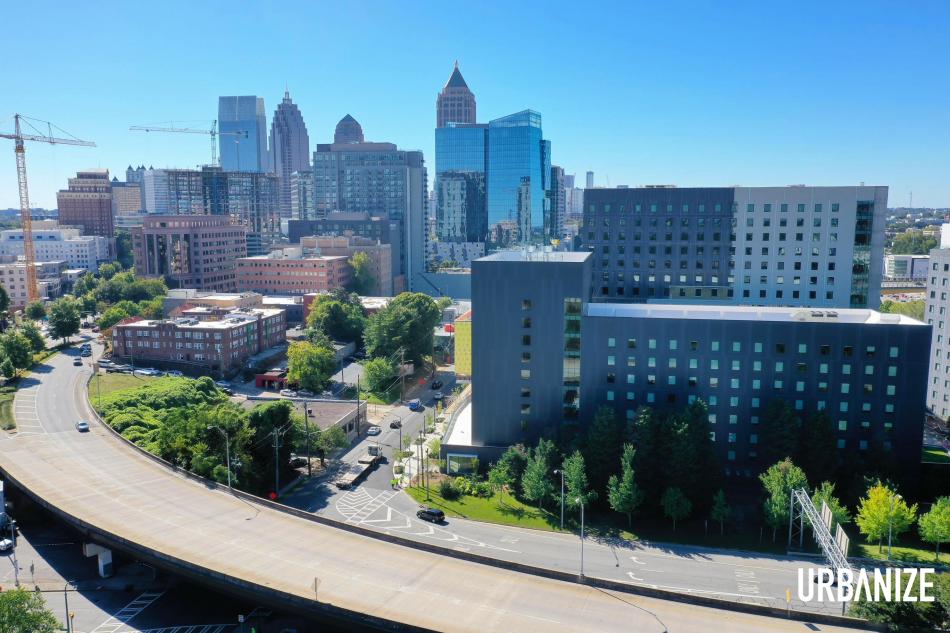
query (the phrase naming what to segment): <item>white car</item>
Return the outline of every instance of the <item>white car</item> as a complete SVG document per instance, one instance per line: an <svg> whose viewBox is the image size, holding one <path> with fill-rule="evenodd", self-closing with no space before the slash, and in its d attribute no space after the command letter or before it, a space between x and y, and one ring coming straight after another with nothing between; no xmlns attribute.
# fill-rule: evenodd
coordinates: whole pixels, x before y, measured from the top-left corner
<svg viewBox="0 0 950 633"><path fill-rule="evenodd" d="M7 538L3 538L0 542L0 552L5 552L13 548L14 543L11 539Z"/></svg>
<svg viewBox="0 0 950 633"><path fill-rule="evenodd" d="M283 389L279 392L281 396L290 398L294 398L298 396L298 394L296 391L288 389Z"/></svg>
<svg viewBox="0 0 950 633"><path fill-rule="evenodd" d="M89 432L89 423L85 421L78 421L75 425L77 431L81 432Z"/></svg>
<svg viewBox="0 0 950 633"><path fill-rule="evenodd" d="M373 425L375 426L370 426L367 430L367 435L376 436L374 435L379 435L381 432L381 428L378 426Z"/></svg>
<svg viewBox="0 0 950 633"><path fill-rule="evenodd" d="M158 370L150 368L143 368L139 369L135 369L133 373L136 375L156 377L157 376L161 376L162 372Z"/></svg>
<svg viewBox="0 0 950 633"><path fill-rule="evenodd" d="M172 377L183 377L183 373L181 371L177 370L168 370L166 373L167 376Z"/></svg>

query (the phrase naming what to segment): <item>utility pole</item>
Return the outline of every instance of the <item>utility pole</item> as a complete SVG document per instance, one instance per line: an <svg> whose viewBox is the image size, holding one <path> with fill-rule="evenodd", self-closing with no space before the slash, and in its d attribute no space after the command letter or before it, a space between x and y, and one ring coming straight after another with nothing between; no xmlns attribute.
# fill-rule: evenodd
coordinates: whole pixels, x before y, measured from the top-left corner
<svg viewBox="0 0 950 633"><path fill-rule="evenodd" d="M305 400L304 403L304 412L307 443L307 454L308 478L312 477L311 454L311 440L309 422L309 402Z"/></svg>
<svg viewBox="0 0 950 633"><path fill-rule="evenodd" d="M555 474L560 474L561 480L561 487L560 510L560 529L563 530L564 528L564 509L565 480L565 474L563 468L554 471Z"/></svg>
<svg viewBox="0 0 950 633"><path fill-rule="evenodd" d="M275 500L279 495L279 455L278 451L279 447L279 440L278 429L275 427L273 431L274 439L275 463Z"/></svg>
<svg viewBox="0 0 950 633"><path fill-rule="evenodd" d="M404 361L404 348L400 348L400 365L399 369L400 381L400 401L404 400L405 392L405 377L403 369Z"/></svg>
<svg viewBox="0 0 950 633"><path fill-rule="evenodd" d="M209 425L207 429L215 429L222 433L225 440L227 475L227 484L229 489L232 489L231 472L230 447L229 436L226 430L222 429L221 427Z"/></svg>

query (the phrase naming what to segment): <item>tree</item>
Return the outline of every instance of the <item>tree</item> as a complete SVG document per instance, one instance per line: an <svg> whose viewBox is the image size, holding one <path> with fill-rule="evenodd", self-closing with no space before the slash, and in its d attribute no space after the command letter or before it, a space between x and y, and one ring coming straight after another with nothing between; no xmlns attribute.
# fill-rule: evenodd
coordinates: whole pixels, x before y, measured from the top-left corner
<svg viewBox="0 0 950 633"><path fill-rule="evenodd" d="M343 429L338 426L334 426L319 432L315 440L311 438L321 460L321 465L325 466L325 459L327 455L340 448L343 448L349 445L349 441Z"/></svg>
<svg viewBox="0 0 950 633"><path fill-rule="evenodd" d="M17 372L16 368L10 359L5 356L0 364L0 373L2 373L5 378L10 379L14 378Z"/></svg>
<svg viewBox="0 0 950 633"><path fill-rule="evenodd" d="M594 490L604 490L617 462L621 460L621 455L623 448L623 429L615 414L614 409L603 405L596 412L593 420L588 428L583 454L588 468L590 480L590 487Z"/></svg>
<svg viewBox="0 0 950 633"><path fill-rule="evenodd" d="M610 507L615 511L626 515L628 519L628 526L632 526L632 517L642 500L642 493L636 483L634 469L635 450L632 444L624 444L621 457L621 476L613 475L609 477L607 487L607 497Z"/></svg>
<svg viewBox="0 0 950 633"><path fill-rule="evenodd" d="M659 505L661 496L667 480L671 456L673 431L671 427L661 415L646 407L642 407L637 413L633 429L633 443L636 449L634 468L639 477L647 507L655 507Z"/></svg>
<svg viewBox="0 0 950 633"><path fill-rule="evenodd" d="M731 512L731 508L727 503L724 491L720 488L714 496L710 514L710 518L720 523L720 531L722 536L724 533L724 522L729 519Z"/></svg>
<svg viewBox="0 0 950 633"><path fill-rule="evenodd" d="M353 297L340 293L318 295L312 304L307 319L308 327L321 330L333 340L345 342L360 342L363 336L366 320L358 297Z"/></svg>
<svg viewBox="0 0 950 633"><path fill-rule="evenodd" d="M35 323L28 321L22 324L19 329L22 335L26 337L30 342L32 349L34 353L42 351L46 348L46 343L44 337Z"/></svg>
<svg viewBox="0 0 950 633"><path fill-rule="evenodd" d="M131 269L134 263L133 249L130 231L116 231L116 255L118 263L125 269Z"/></svg>
<svg viewBox="0 0 950 633"><path fill-rule="evenodd" d="M489 484L494 490L499 491L499 504L502 504L504 489L509 486L514 481L510 472L507 466L504 462L498 461L489 469L488 476L488 480Z"/></svg>
<svg viewBox="0 0 950 633"><path fill-rule="evenodd" d="M324 386L333 374L336 366L335 355L332 349L315 345L305 341L290 343L287 354L288 358L288 368L287 377L290 382L298 384L302 388L314 391L322 390Z"/></svg>
<svg viewBox="0 0 950 633"><path fill-rule="evenodd" d="M114 277L117 273L122 272L122 265L116 262L110 262L99 265L98 273L101 278L107 281Z"/></svg>
<svg viewBox="0 0 950 633"><path fill-rule="evenodd" d="M9 309L11 303L9 295L5 287L0 286L0 314L6 313Z"/></svg>
<svg viewBox="0 0 950 633"><path fill-rule="evenodd" d="M832 524L829 529L834 533L835 526L839 524L844 525L850 523L851 519L850 515L847 509L835 495L835 484L828 481L823 481L820 486L815 489L812 496L812 502L815 506L820 511L823 502L827 504L832 514Z"/></svg>
<svg viewBox="0 0 950 633"><path fill-rule="evenodd" d="M282 476L290 474L290 454L299 443L301 428L294 415L294 406L286 400L278 400L256 406L248 416L249 427L253 430L256 441L249 446L251 478L257 490L274 490L275 460L274 440L276 431L278 443L276 467Z"/></svg>
<svg viewBox="0 0 950 633"><path fill-rule="evenodd" d="M48 317L50 329L50 333L53 338L60 339L65 343L69 337L75 335L79 330L81 317L80 312L80 303L71 297L65 296L54 301L50 308Z"/></svg>
<svg viewBox="0 0 950 633"><path fill-rule="evenodd" d="M113 306L103 312L97 323L101 330L105 330L111 328L116 324L131 316L123 307Z"/></svg>
<svg viewBox="0 0 950 633"><path fill-rule="evenodd" d="M0 592L0 633L54 633L62 628L52 612L47 608L41 594L21 588Z"/></svg>
<svg viewBox="0 0 950 633"><path fill-rule="evenodd" d="M683 493L678 487L668 487L663 494L661 499L664 515L673 521L673 529L675 533L677 521L687 518L692 510L692 503Z"/></svg>
<svg viewBox="0 0 950 633"><path fill-rule="evenodd" d="M514 494L520 494L518 487L523 478L529 459L531 455L531 451L521 444L516 444L507 448L498 461L499 464L503 464L510 476L511 482L510 486ZM541 450L546 440L542 440L536 450ZM551 463L549 454L545 453L545 458Z"/></svg>
<svg viewBox="0 0 950 633"><path fill-rule="evenodd" d="M0 338L0 347L2 347L4 354L17 370L21 369L25 369L31 366L33 361L33 345L29 338L17 331L11 329Z"/></svg>
<svg viewBox="0 0 950 633"><path fill-rule="evenodd" d="M368 319L364 335L367 351L371 357L399 358L402 349L405 361L420 364L423 358L432 354L435 326L441 321L441 312L433 299L425 294L404 292L400 294L386 307L378 311Z"/></svg>
<svg viewBox="0 0 950 633"><path fill-rule="evenodd" d="M352 272L351 280L347 288L356 294L365 296L373 293L376 287L376 280L373 274L373 262L367 253L363 252L356 252L348 259Z"/></svg>
<svg viewBox="0 0 950 633"><path fill-rule="evenodd" d="M883 539L890 534L896 539L898 535L906 531L913 523L917 513L917 505L908 506L905 500L898 495L896 491L879 481L868 488L866 496L860 500L856 519L856 523L860 531L869 541L878 540L880 553L883 548Z"/></svg>
<svg viewBox="0 0 950 633"><path fill-rule="evenodd" d="M39 321L44 319L46 315L46 309L44 303L38 300L28 304L25 309L25 316L30 319L35 321Z"/></svg>
<svg viewBox="0 0 950 633"><path fill-rule="evenodd" d="M536 448L528 461L521 480L521 486L523 497L529 501L536 502L540 508L545 500L551 497L554 492L554 486L550 479L551 465L548 461L548 455L542 448Z"/></svg>
<svg viewBox="0 0 950 633"><path fill-rule="evenodd" d="M819 411L804 418L801 430L795 461L804 471L810 481L826 481L834 478L837 462L836 436L831 419L825 411Z"/></svg>
<svg viewBox="0 0 950 633"><path fill-rule="evenodd" d="M950 542L950 497L945 496L937 499L928 512L920 516L918 523L918 529L922 540L929 543L935 544L935 560L939 561L940 549L940 544Z"/></svg>
<svg viewBox="0 0 950 633"><path fill-rule="evenodd" d="M577 507L588 504L597 498L597 492L590 489L584 458L580 451L576 451L565 460L563 465L567 498L565 503L571 507Z"/></svg>
<svg viewBox="0 0 950 633"><path fill-rule="evenodd" d="M702 510L707 509L707 505L720 485L721 470L711 437L712 428L708 420L708 411L704 402L697 400L679 413L670 415L668 424L672 427L671 446L666 479L669 485L677 487L693 499L699 500L696 504Z"/></svg>
<svg viewBox="0 0 950 633"><path fill-rule="evenodd" d="M773 542L776 537L778 529L788 522L789 517L791 493L793 489L807 488L808 484L806 474L787 457L774 464L759 476L767 495L763 508L767 524L773 528Z"/></svg>
<svg viewBox="0 0 950 633"><path fill-rule="evenodd" d="M363 364L363 375L367 382L367 386L370 391L374 393L383 393L393 386L398 375L397 367L386 358L374 358Z"/></svg>
<svg viewBox="0 0 950 633"><path fill-rule="evenodd" d="M924 234L923 231L916 229L910 229L895 237L890 251L895 254L925 255L938 246L937 238Z"/></svg>
<svg viewBox="0 0 950 633"><path fill-rule="evenodd" d="M883 313L890 313L906 315L919 321L924 321L925 306L925 302L922 298L921 300L901 301L896 301L886 300L882 301L879 310Z"/></svg>
<svg viewBox="0 0 950 633"><path fill-rule="evenodd" d="M950 573L940 573L933 577L933 586L927 594L934 597L934 602L908 602L892 600L877 600L865 601L863 592L859 593L858 597L851 605L848 612L850 616L866 619L874 623L890 625L888 630L904 632L945 630L950 623ZM909 595L920 596L920 574L915 577L914 585L906 589ZM900 590L903 594L905 590L903 585Z"/></svg>
<svg viewBox="0 0 950 633"><path fill-rule="evenodd" d="M776 399L769 404L761 417L759 436L759 455L763 463L773 463L786 458L790 459L796 457L797 453L799 433L799 425L792 409L785 400Z"/></svg>

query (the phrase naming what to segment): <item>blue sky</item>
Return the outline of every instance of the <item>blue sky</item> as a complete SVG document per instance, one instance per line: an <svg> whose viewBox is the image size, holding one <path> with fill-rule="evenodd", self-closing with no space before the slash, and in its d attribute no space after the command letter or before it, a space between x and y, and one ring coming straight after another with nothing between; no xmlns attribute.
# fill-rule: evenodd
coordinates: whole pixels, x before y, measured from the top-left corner
<svg viewBox="0 0 950 633"><path fill-rule="evenodd" d="M915 206L950 206L950 2L654 2L650 3L474 2L101 2L88 5L39 1L7 4L0 41L3 71L0 95L0 130L9 131L13 111L52 121L74 135L98 142L97 149L32 144L27 151L32 204L55 207L55 193L78 168L98 166L122 173L128 164L187 167L210 161L209 140L202 136L130 133L127 126L175 120L202 125L214 119L219 94L262 95L270 117L286 85L303 112L312 144L330 141L335 123L348 112L361 122L368 140L391 141L406 149L422 149L433 168L435 100L456 59L476 96L480 121L528 108L542 112L545 136L553 142L553 160L572 174L595 170L597 184L755 185L868 183L890 185L890 206L906 205L911 189ZM0 143L0 208L18 206L12 142Z"/></svg>

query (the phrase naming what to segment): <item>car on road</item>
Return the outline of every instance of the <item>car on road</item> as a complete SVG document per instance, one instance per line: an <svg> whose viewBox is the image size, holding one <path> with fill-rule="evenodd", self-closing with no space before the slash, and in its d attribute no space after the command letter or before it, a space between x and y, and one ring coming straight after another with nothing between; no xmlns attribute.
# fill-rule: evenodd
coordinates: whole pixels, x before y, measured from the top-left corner
<svg viewBox="0 0 950 633"><path fill-rule="evenodd" d="M408 408L412 411L418 411L423 410L423 406L420 399L416 398L418 399L413 399L408 402Z"/></svg>
<svg viewBox="0 0 950 633"><path fill-rule="evenodd" d="M91 349L85 349L81 350L80 355L82 357L91 357L92 353Z"/></svg>
<svg viewBox="0 0 950 633"><path fill-rule="evenodd" d="M168 370L166 373L167 376L172 377L183 377L183 372L182 372L178 370Z"/></svg>
<svg viewBox="0 0 950 633"><path fill-rule="evenodd" d="M444 383L440 380L436 380L431 383L431 389L434 390L438 390L442 388Z"/></svg>
<svg viewBox="0 0 950 633"><path fill-rule="evenodd" d="M443 511L436 508L424 507L419 509L416 513L417 518L434 523L442 523L445 519L445 515Z"/></svg>
<svg viewBox="0 0 950 633"><path fill-rule="evenodd" d="M8 538L0 539L0 552L5 552L10 550L13 548L14 544L12 540Z"/></svg>
<svg viewBox="0 0 950 633"><path fill-rule="evenodd" d="M297 392L300 397L311 398L312 398L316 395L311 391L307 390L300 390Z"/></svg>
<svg viewBox="0 0 950 633"><path fill-rule="evenodd" d="M367 430L367 435L374 435L372 436L379 435L381 432L381 428L378 426L373 425L375 426L370 426Z"/></svg>
<svg viewBox="0 0 950 633"><path fill-rule="evenodd" d="M293 398L298 397L298 392L290 389L283 389L278 393L283 397Z"/></svg>
<svg viewBox="0 0 950 633"><path fill-rule="evenodd" d="M397 419L390 422L389 427L392 429L398 429L402 427L402 423L401 420Z"/></svg>
<svg viewBox="0 0 950 633"><path fill-rule="evenodd" d="M75 425L77 431L82 432L88 432L90 427L88 422L84 421L78 421Z"/></svg>
<svg viewBox="0 0 950 633"><path fill-rule="evenodd" d="M433 399L436 401L440 401L444 399L444 394L440 391L438 392L437 392L433 395Z"/></svg>
<svg viewBox="0 0 950 633"><path fill-rule="evenodd" d="M77 357L73 359L73 365L76 366L82 366L83 364L83 360L79 357Z"/></svg>
<svg viewBox="0 0 950 633"><path fill-rule="evenodd" d="M131 367L129 365L121 364L111 364L106 367L106 371L109 372L122 373L126 373L131 371Z"/></svg>
<svg viewBox="0 0 950 633"><path fill-rule="evenodd" d="M222 380L218 380L213 383L218 387L223 389L226 388L231 388L231 383Z"/></svg>

